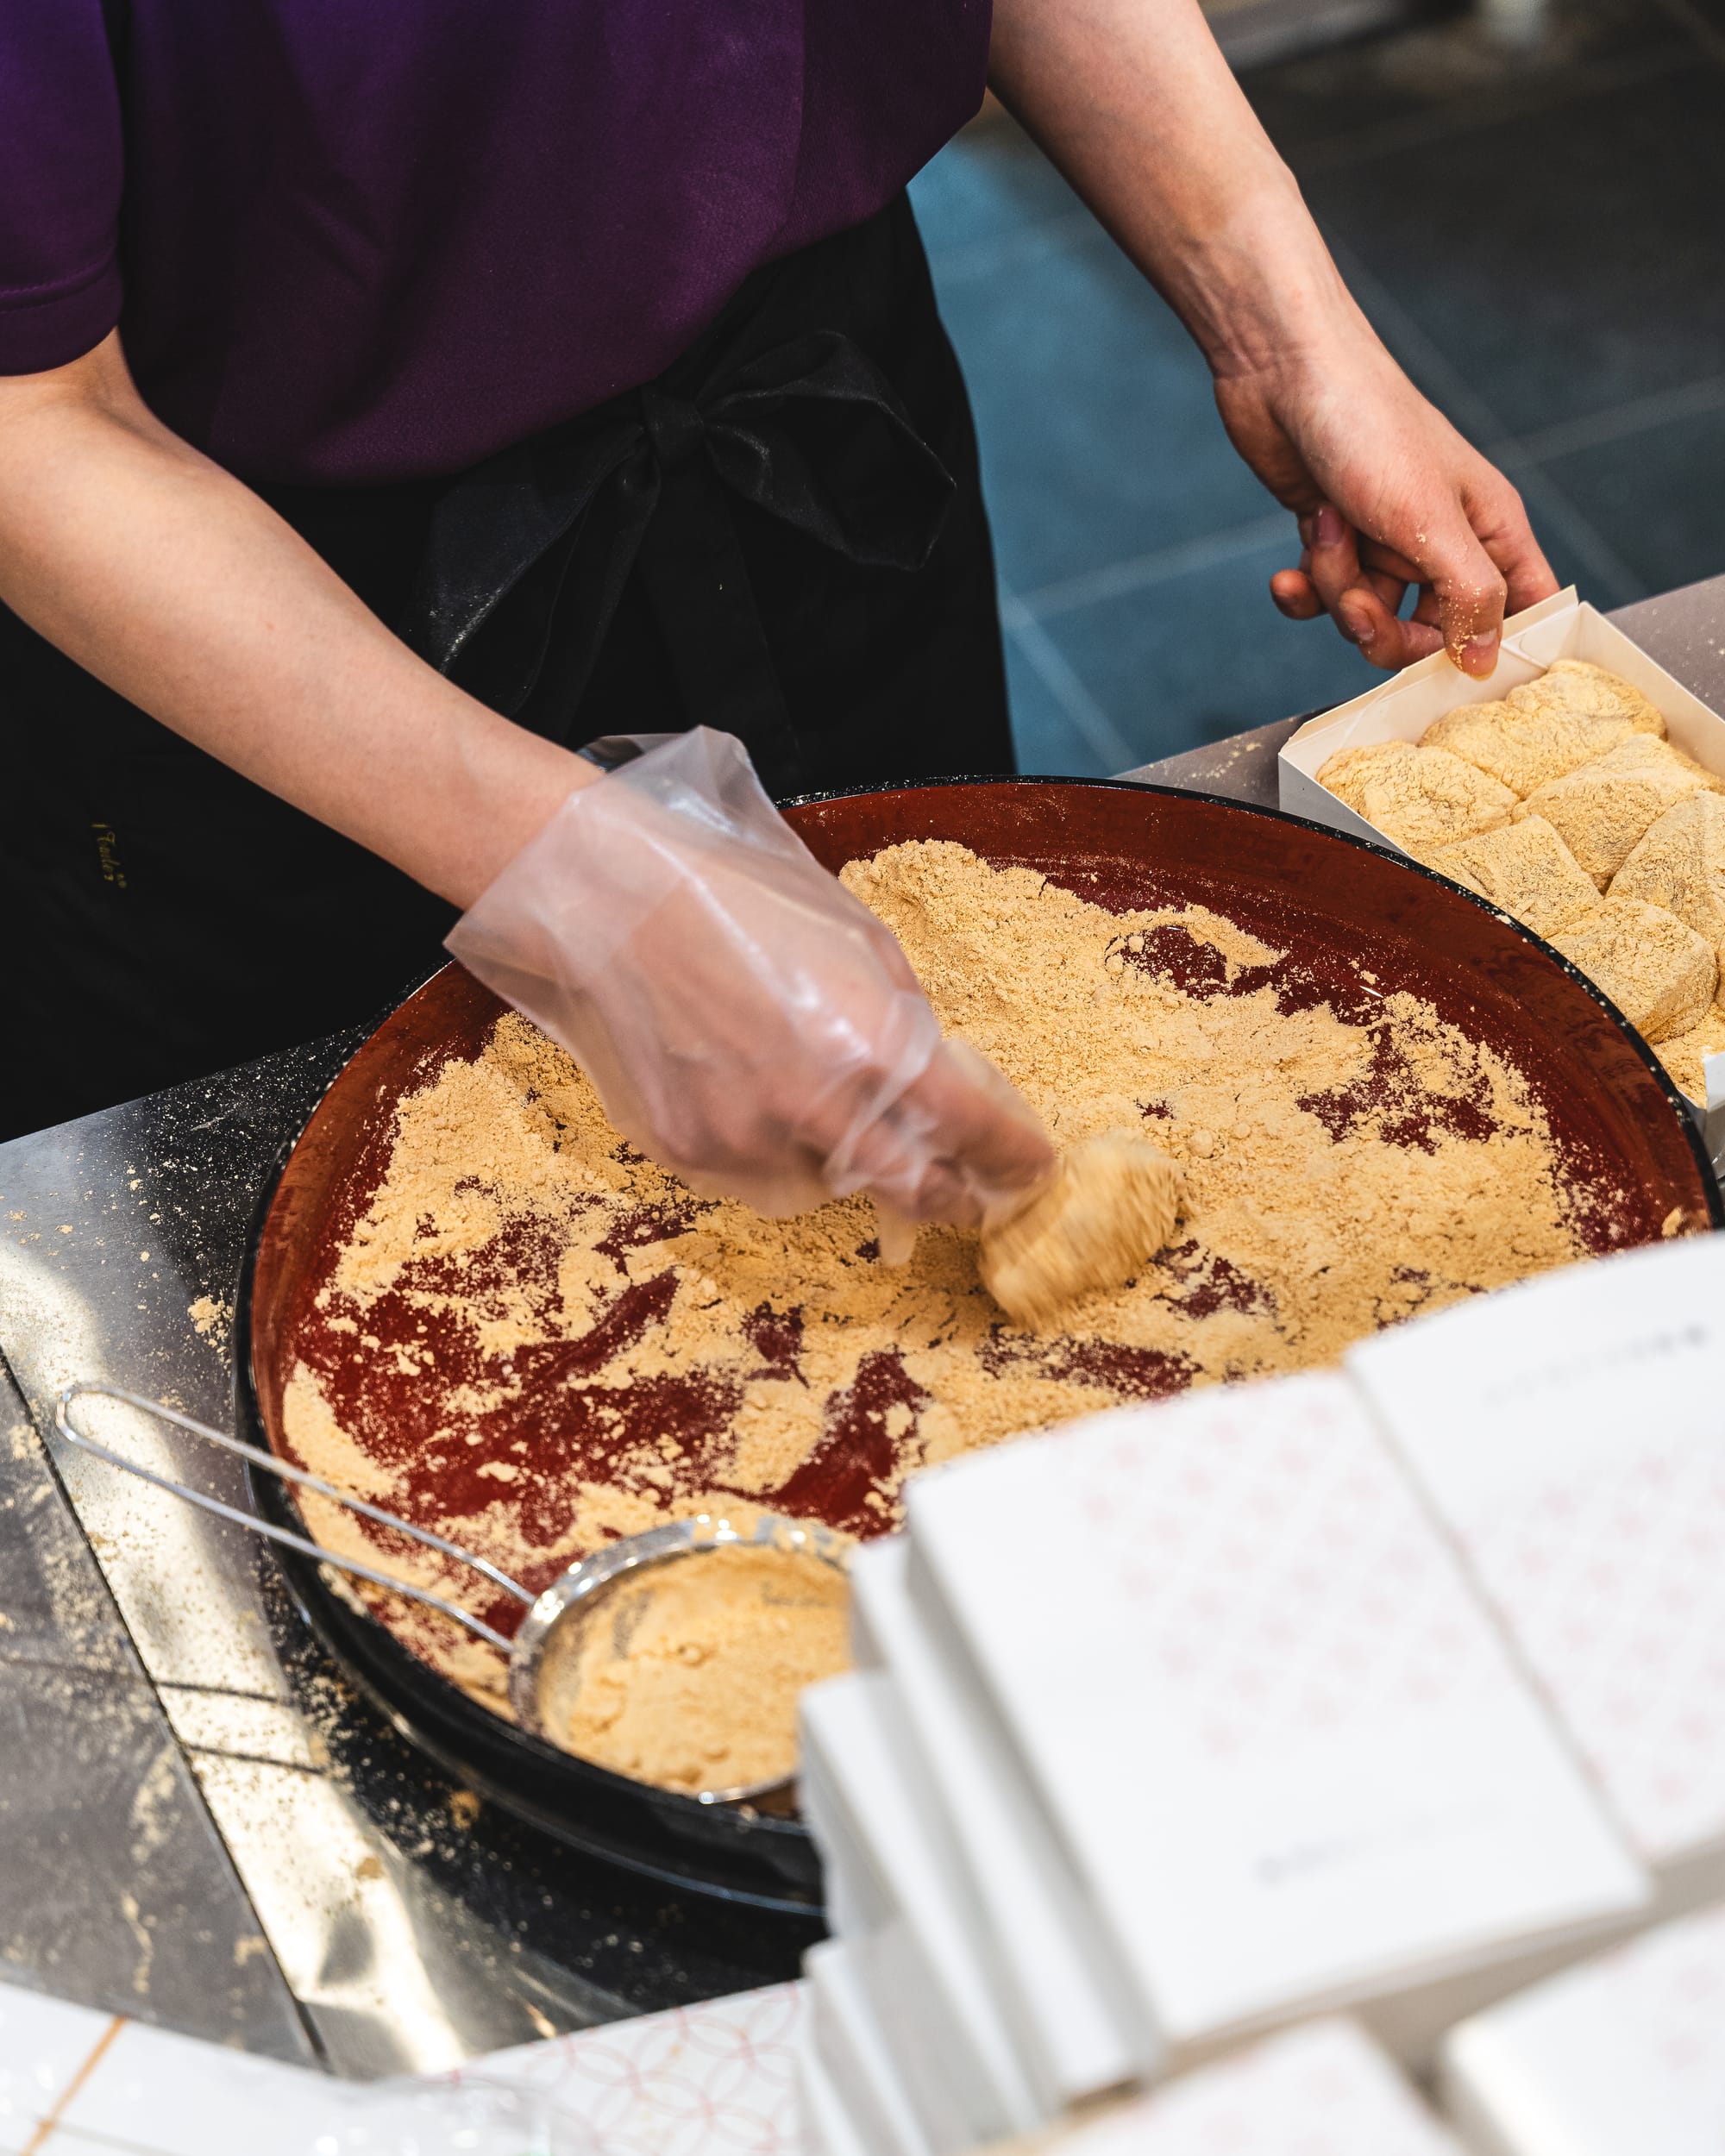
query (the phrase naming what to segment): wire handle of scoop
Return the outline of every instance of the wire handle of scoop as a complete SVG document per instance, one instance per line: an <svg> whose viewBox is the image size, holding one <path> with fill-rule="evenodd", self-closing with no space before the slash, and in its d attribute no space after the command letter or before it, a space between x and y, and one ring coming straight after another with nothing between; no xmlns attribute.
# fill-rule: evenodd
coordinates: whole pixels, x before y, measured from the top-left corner
<svg viewBox="0 0 1725 2156"><path fill-rule="evenodd" d="M77 1381L64 1387L56 1398L53 1420L56 1431L70 1444L204 1510L229 1520L265 1539L436 1610L508 1655L512 1640L447 1599L357 1560L341 1556L304 1538L128 1458L78 1428L72 1420L71 1407L82 1397L113 1399L245 1458L279 1478L314 1490L346 1507L462 1564L530 1608L536 1598L491 1562L264 1451L150 1398L95 1381Z"/></svg>

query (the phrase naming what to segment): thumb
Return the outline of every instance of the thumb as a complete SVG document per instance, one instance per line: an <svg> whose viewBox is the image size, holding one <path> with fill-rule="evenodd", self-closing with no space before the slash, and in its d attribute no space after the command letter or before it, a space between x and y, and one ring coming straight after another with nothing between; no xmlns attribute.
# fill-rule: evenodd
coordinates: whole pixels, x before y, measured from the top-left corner
<svg viewBox="0 0 1725 2156"><path fill-rule="evenodd" d="M1435 598L1446 648L1454 665L1474 679L1490 675L1496 665L1507 596L1506 579L1469 524L1458 521L1449 527L1440 542L1422 550L1416 561Z"/></svg>
<svg viewBox="0 0 1725 2156"><path fill-rule="evenodd" d="M1009 1189L1029 1187L1054 1167L1055 1151L1040 1117L992 1060L959 1037L944 1040L927 1074L930 1082L943 1092L947 1105L949 1140L953 1151L976 1181Z"/></svg>
<svg viewBox="0 0 1725 2156"><path fill-rule="evenodd" d="M990 1204L1008 1194L1027 1191L1051 1173L1057 1163L1053 1145L1033 1109L994 1064L962 1040L943 1039L922 1075L847 1141L844 1160L829 1154L823 1171L830 1193L842 1196L859 1189L909 1221L939 1219L963 1226L978 1225Z"/></svg>

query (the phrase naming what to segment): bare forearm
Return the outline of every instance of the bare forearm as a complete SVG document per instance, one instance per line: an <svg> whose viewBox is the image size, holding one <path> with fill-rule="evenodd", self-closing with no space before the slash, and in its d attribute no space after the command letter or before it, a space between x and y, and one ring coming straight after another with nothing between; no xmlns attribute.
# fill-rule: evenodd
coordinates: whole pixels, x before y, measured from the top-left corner
<svg viewBox="0 0 1725 2156"><path fill-rule="evenodd" d="M1195 0L996 0L990 74L996 92L1051 156L1126 253L1176 309L1219 375L1249 373L1299 344L1320 345L1345 323L1351 333L1363 326L1288 169L1270 143L1219 51Z"/></svg>
<svg viewBox="0 0 1725 2156"><path fill-rule="evenodd" d="M0 599L85 667L198 746L383 856L455 904L467 905L574 788L597 774L582 761L496 716L435 673L390 633L295 533L250 491L160 427L135 398L114 342L59 375L0 384Z"/></svg>
<svg viewBox="0 0 1725 2156"><path fill-rule="evenodd" d="M1301 519L1302 561L1271 578L1275 603L1293 619L1327 612L1376 665L1392 669L1446 647L1463 669L1481 678L1493 670L1503 611L1529 605L1557 588L1515 491L1412 386L1347 291L1293 180L1233 80L1195 0L995 0L991 78L997 91L1184 322L1212 366L1220 413L1234 446L1272 494ZM1409 586L1417 587L1411 617L1399 614Z"/></svg>

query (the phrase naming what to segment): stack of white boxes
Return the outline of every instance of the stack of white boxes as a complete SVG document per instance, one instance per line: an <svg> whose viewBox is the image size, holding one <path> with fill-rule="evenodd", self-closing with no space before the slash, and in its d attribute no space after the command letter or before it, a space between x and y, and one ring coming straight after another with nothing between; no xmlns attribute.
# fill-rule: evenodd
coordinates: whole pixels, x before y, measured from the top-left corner
<svg viewBox="0 0 1725 2156"><path fill-rule="evenodd" d="M1103 1416L931 1472L911 1485L907 1534L861 1551L856 1568L858 1670L806 1695L804 1804L826 1862L836 1939L811 1957L806 2106L829 2156L939 2156L1050 2127L1097 2100L1172 2079L1151 2110L1259 2032L1348 2009L1409 2066L1428 2067L1438 2048L1471 2136L1494 2156L1637 2156L1668 2144L1527 2136L1502 2089L1538 2081L1540 2031L1569 2028L1578 1972L1503 2006L1494 2002L1649 1921L1725 1891L1725 1240L1707 1238L1577 1269L1381 1336L1339 1372L1205 1393ZM1725 1940L1715 2061L1725 2085ZM1725 2147L1725 2089L1714 2111L1712 2156Z"/></svg>

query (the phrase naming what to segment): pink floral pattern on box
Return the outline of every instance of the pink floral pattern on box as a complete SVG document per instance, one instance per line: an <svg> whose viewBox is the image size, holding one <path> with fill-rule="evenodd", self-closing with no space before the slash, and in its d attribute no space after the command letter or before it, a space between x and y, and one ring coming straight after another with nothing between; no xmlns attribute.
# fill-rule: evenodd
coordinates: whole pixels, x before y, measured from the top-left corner
<svg viewBox="0 0 1725 2156"><path fill-rule="evenodd" d="M1352 2023L1332 2020L1261 2043L1239 2056L1185 2075L1148 2097L1076 2132L1057 2146L1059 2156L1461 2156L1458 2143L1433 2120L1377 2048Z"/></svg>
<svg viewBox="0 0 1725 2156"><path fill-rule="evenodd" d="M1494 2120L1530 2105L1552 2122L1549 2147L1632 2152L1638 2156L1725 2149L1725 1908L1670 1922L1488 2012L1464 2028L1457 2063Z"/></svg>
<svg viewBox="0 0 1725 2156"><path fill-rule="evenodd" d="M794 2074L794 2043L805 2004L801 1985L785 1984L609 2025L478 2062L473 2072L532 2090L587 2129L593 2156L805 2156Z"/></svg>
<svg viewBox="0 0 1725 2156"><path fill-rule="evenodd" d="M1110 1443L1088 1433L1069 1447L1088 1561L1104 1569L1145 1649L1148 1670L1177 1701L1200 1745L1219 1759L1274 1751L1292 1740L1375 1726L1390 1711L1428 1708L1482 1681L1502 1682L1496 1643L1405 1476L1335 1384L1296 1382L1270 1394L1246 1388L1123 1426Z"/></svg>
<svg viewBox="0 0 1725 2156"><path fill-rule="evenodd" d="M1552 1477L1515 1507L1472 1506L1455 1523L1481 1579L1642 1853L1659 1859L1725 1834L1725 1464L1714 1447L1651 1436L1583 1477Z"/></svg>
<svg viewBox="0 0 1725 2156"><path fill-rule="evenodd" d="M1613 2005L1629 2055L1643 2060L1681 2094L1685 2115L1707 2115L1725 2148L1725 1910L1719 1910L1666 1925L1617 1950L1601 1965L1601 1977L1613 1986Z"/></svg>

